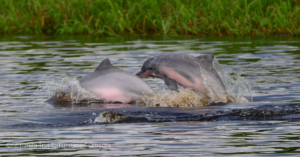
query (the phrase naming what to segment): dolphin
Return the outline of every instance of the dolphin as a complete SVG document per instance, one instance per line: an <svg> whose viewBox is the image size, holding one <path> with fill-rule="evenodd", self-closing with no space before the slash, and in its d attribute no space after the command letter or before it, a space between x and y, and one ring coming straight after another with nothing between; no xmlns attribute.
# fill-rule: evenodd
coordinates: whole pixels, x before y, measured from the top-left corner
<svg viewBox="0 0 300 157"><path fill-rule="evenodd" d="M198 57L182 54L171 54L169 55L163 55L155 56L146 60L143 65L140 72L139 71L136 75L142 78L150 77L163 78L165 83L170 90L174 91L178 91L178 84L186 88L191 89L205 96L210 98L221 99L228 94L224 84L217 72L213 66L213 62L214 56L210 54L198 56Z"/></svg>
<svg viewBox="0 0 300 157"><path fill-rule="evenodd" d="M129 103L133 102L138 99L140 95L153 93L152 88L145 82L137 76L126 71L113 66L108 58L105 58L100 64L93 72L79 79L79 83L82 88L91 92L95 95L102 100L106 102L114 102Z"/></svg>

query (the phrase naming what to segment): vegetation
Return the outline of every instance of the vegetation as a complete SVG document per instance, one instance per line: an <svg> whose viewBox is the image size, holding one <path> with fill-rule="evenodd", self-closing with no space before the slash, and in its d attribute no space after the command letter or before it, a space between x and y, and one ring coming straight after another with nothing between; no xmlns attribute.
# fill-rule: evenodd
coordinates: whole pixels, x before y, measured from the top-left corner
<svg viewBox="0 0 300 157"><path fill-rule="evenodd" d="M300 35L300 0L3 0L0 6L0 34L87 34L116 36L129 35L147 35L152 34L156 35L167 34L172 36L185 35L215 36L232 35L260 35L281 34Z"/></svg>

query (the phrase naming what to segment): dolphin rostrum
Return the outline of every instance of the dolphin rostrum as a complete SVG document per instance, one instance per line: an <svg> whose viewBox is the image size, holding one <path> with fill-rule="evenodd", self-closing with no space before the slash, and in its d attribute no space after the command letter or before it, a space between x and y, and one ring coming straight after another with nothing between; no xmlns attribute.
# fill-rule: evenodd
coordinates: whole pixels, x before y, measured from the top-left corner
<svg viewBox="0 0 300 157"><path fill-rule="evenodd" d="M80 86L85 89L91 92L95 95L102 100L106 102L113 102L130 103L137 99L140 95L153 93L152 88L145 82L141 79L135 75L123 70L113 66L108 58L107 58L101 62L99 66L95 70L95 71L79 79Z"/></svg>
<svg viewBox="0 0 300 157"><path fill-rule="evenodd" d="M178 91L178 84L186 88L192 89L197 92L207 97L217 99L222 99L222 97L227 95L226 88L217 72L213 66L213 62L214 56L210 54L200 56L196 57L188 55L180 54L173 54L169 55L161 55L150 58L145 61L140 71L136 75L142 78L151 77L163 78L165 83L170 90L174 91Z"/></svg>

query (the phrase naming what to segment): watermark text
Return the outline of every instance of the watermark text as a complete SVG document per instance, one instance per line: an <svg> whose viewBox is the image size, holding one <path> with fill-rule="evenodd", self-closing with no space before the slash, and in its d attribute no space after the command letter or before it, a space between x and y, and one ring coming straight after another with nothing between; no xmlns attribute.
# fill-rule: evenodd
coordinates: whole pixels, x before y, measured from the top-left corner
<svg viewBox="0 0 300 157"><path fill-rule="evenodd" d="M111 148L112 146L111 144L101 143L8 143L7 142L6 147L13 148L42 148L46 149L57 148Z"/></svg>

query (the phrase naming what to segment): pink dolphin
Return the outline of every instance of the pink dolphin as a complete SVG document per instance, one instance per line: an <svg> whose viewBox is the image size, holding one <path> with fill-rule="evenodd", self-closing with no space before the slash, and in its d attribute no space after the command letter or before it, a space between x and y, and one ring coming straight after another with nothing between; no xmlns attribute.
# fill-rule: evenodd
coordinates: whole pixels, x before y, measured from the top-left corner
<svg viewBox="0 0 300 157"><path fill-rule="evenodd" d="M227 94L226 89L220 77L213 66L213 62L214 56L209 54L196 57L188 55L180 54L173 54L171 55L161 55L150 58L145 61L141 69L136 75L142 78L148 77L152 77L163 78L165 83L169 89L174 91L178 91L178 84L186 88L192 89L208 97L217 97Z"/></svg>
<svg viewBox="0 0 300 157"><path fill-rule="evenodd" d="M152 88L145 82L141 79L135 75L123 70L113 66L110 62L108 58L107 58L101 62L99 66L95 70L95 71L79 79L80 86L85 89L91 92L99 98L106 102L113 102L130 103L137 99L140 95L153 93Z"/></svg>

